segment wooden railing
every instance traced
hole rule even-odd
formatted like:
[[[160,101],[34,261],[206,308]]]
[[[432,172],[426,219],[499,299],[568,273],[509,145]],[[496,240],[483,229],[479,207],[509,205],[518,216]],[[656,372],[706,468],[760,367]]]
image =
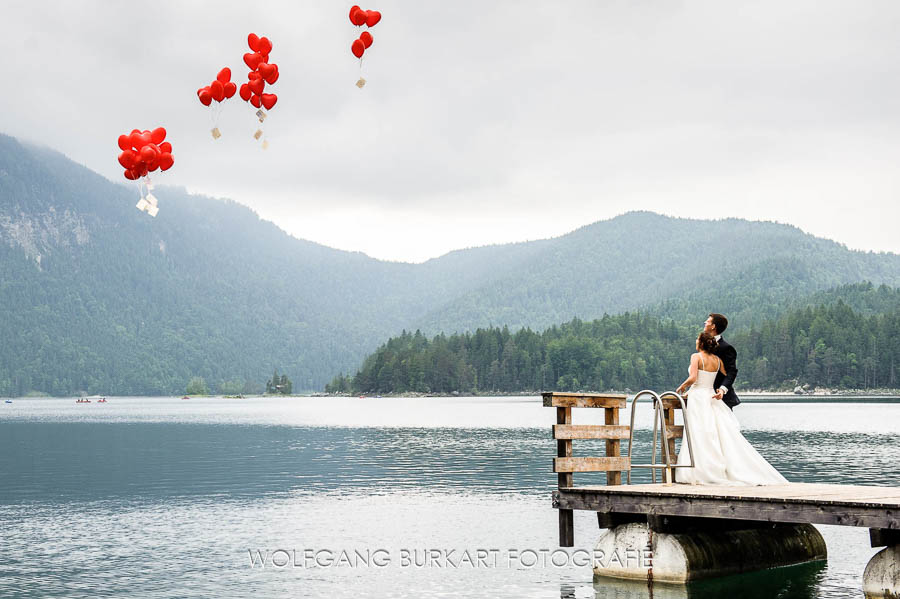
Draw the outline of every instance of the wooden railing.
[[[603,394],[547,392],[542,394],[544,407],[556,407],[557,424],[553,425],[552,435],[557,441],[557,455],[553,463],[553,471],[558,473],[558,488],[573,487],[573,472],[606,472],[607,485],[620,485],[622,481],[622,472],[631,470],[630,459],[621,455],[621,441],[630,437],[630,426],[619,424],[619,410],[626,408],[626,396],[618,394]],[[573,457],[573,441],[577,439],[605,439],[605,456],[593,457]],[[572,421],[572,407],[604,408],[604,425],[575,425]],[[560,546],[572,547],[574,543],[573,509],[559,509]]]

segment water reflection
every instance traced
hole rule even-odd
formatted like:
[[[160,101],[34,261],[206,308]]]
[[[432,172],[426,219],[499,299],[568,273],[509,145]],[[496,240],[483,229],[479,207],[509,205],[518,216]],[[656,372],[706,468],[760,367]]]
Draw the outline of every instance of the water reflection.
[[[0,422],[0,502],[86,500],[119,497],[147,498],[197,496],[239,497],[306,492],[379,493],[421,488],[436,492],[513,493],[548,498],[556,483],[551,464],[556,451],[547,431],[531,429],[371,428],[289,427],[143,423],[84,423]],[[830,433],[748,431],[748,439],[792,482],[900,485],[900,474],[893,465],[900,462],[900,446],[892,436]],[[649,462],[650,432],[638,431],[635,438],[635,462]],[[575,455],[603,455],[602,442],[577,442]],[[604,473],[580,473],[575,475],[576,484],[605,484]],[[650,482],[648,470],[633,471],[633,482]]]
[[[677,585],[620,580],[605,578],[594,578],[594,596],[598,599],[720,599],[724,597],[731,599],[819,599],[819,584],[824,577],[827,567],[824,561],[708,580],[691,582],[686,585]],[[560,599],[572,599],[578,596],[575,585],[561,584],[560,589]]]

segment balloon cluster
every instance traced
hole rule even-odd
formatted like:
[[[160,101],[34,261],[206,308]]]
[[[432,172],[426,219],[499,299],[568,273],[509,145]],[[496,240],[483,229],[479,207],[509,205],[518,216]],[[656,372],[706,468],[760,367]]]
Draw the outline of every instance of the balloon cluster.
[[[274,106],[278,99],[276,94],[264,93],[265,84],[273,85],[279,78],[278,65],[273,63],[269,63],[269,54],[272,49],[272,42],[267,37],[259,37],[254,33],[249,33],[248,38],[248,44],[252,52],[244,54],[243,58],[246,65],[251,69],[248,75],[248,82],[240,86],[239,93],[241,98],[257,108],[264,108],[270,111]]]
[[[129,134],[120,135],[118,139],[118,146],[122,150],[118,158],[119,164],[126,169],[124,175],[126,179],[137,181],[143,179],[143,185],[138,181],[141,197],[136,207],[140,210],[145,211],[155,217],[159,210],[156,198],[150,192],[152,186],[147,173],[158,170],[165,171],[172,167],[174,163],[171,143],[164,141],[166,137],[166,130],[161,126],[152,131],[135,129]],[[143,189],[147,190],[146,196]]]
[[[225,67],[220,70],[215,79],[212,83],[197,90],[197,94],[200,102],[205,106],[210,106],[214,100],[218,105],[212,109],[211,114],[212,127],[211,132],[213,138],[217,139],[222,136],[218,126],[218,122],[221,111],[221,104],[225,99],[229,99],[234,96],[237,91],[237,87],[235,83],[231,81],[231,68]]]
[[[381,13],[373,10],[362,10],[358,5],[354,5],[350,10],[349,16],[351,23],[358,27],[366,26],[368,29],[373,27],[381,20]],[[351,44],[351,50],[354,56],[361,59],[364,53],[372,44],[374,39],[369,31],[363,31],[358,38]]]
[[[360,89],[364,86],[366,82],[361,73],[362,67],[362,58],[365,51],[373,44],[374,39],[368,29],[374,27],[381,19],[381,13],[374,10],[363,10],[357,4],[350,8],[349,16],[351,23],[358,27],[366,26],[367,30],[362,32],[356,40],[351,44],[351,51],[356,58],[360,59],[360,77],[356,84]]]
[[[220,103],[224,100],[233,97],[237,90],[236,84],[231,81],[231,69],[225,66],[217,75],[216,79],[211,84],[198,89],[197,94],[201,103],[205,106],[209,106],[213,100]]]
[[[124,175],[126,179],[135,180],[147,176],[149,172],[158,170],[167,171],[174,163],[171,143],[165,142],[166,130],[161,126],[152,131],[135,129],[129,134],[120,135],[118,139],[118,146],[122,151],[118,158],[119,163],[126,169]]]

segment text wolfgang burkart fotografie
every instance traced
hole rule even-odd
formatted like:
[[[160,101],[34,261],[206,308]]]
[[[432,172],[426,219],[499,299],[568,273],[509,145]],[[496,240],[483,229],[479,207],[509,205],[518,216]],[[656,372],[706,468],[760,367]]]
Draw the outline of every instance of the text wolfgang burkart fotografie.
[[[248,549],[249,565],[254,568],[383,568],[387,567],[420,568],[548,568],[580,567],[597,565],[601,567],[644,568],[652,566],[652,554],[649,548],[641,548],[618,550],[608,553],[601,550],[533,548],[401,548],[397,549],[321,548],[302,548]]]

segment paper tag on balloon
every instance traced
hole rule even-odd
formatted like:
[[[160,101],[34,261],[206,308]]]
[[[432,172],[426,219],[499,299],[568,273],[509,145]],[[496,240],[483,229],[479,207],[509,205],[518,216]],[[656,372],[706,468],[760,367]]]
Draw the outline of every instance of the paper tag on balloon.
[[[255,113],[258,118],[260,123],[264,122],[267,116],[266,112],[261,109]]]
[[[211,130],[212,138],[217,139],[222,136],[221,135],[220,131],[217,126]]]
[[[359,88],[363,88],[366,83],[366,81],[365,79],[361,77],[356,83],[356,86]]]
[[[154,217],[158,214],[159,210],[158,206],[152,205],[148,207],[147,212],[153,217]]]
[[[253,134],[254,139],[259,140],[262,135],[263,135],[263,131],[260,129],[259,129]]]
[[[136,205],[136,208],[142,211],[146,211],[149,206],[149,203],[142,197]]]
[[[265,150],[268,148],[269,144],[268,140],[264,140],[261,145],[262,149]]]
[[[151,205],[152,206],[157,206],[158,202],[158,201],[152,193],[148,193],[146,197],[145,196],[145,201]]]

